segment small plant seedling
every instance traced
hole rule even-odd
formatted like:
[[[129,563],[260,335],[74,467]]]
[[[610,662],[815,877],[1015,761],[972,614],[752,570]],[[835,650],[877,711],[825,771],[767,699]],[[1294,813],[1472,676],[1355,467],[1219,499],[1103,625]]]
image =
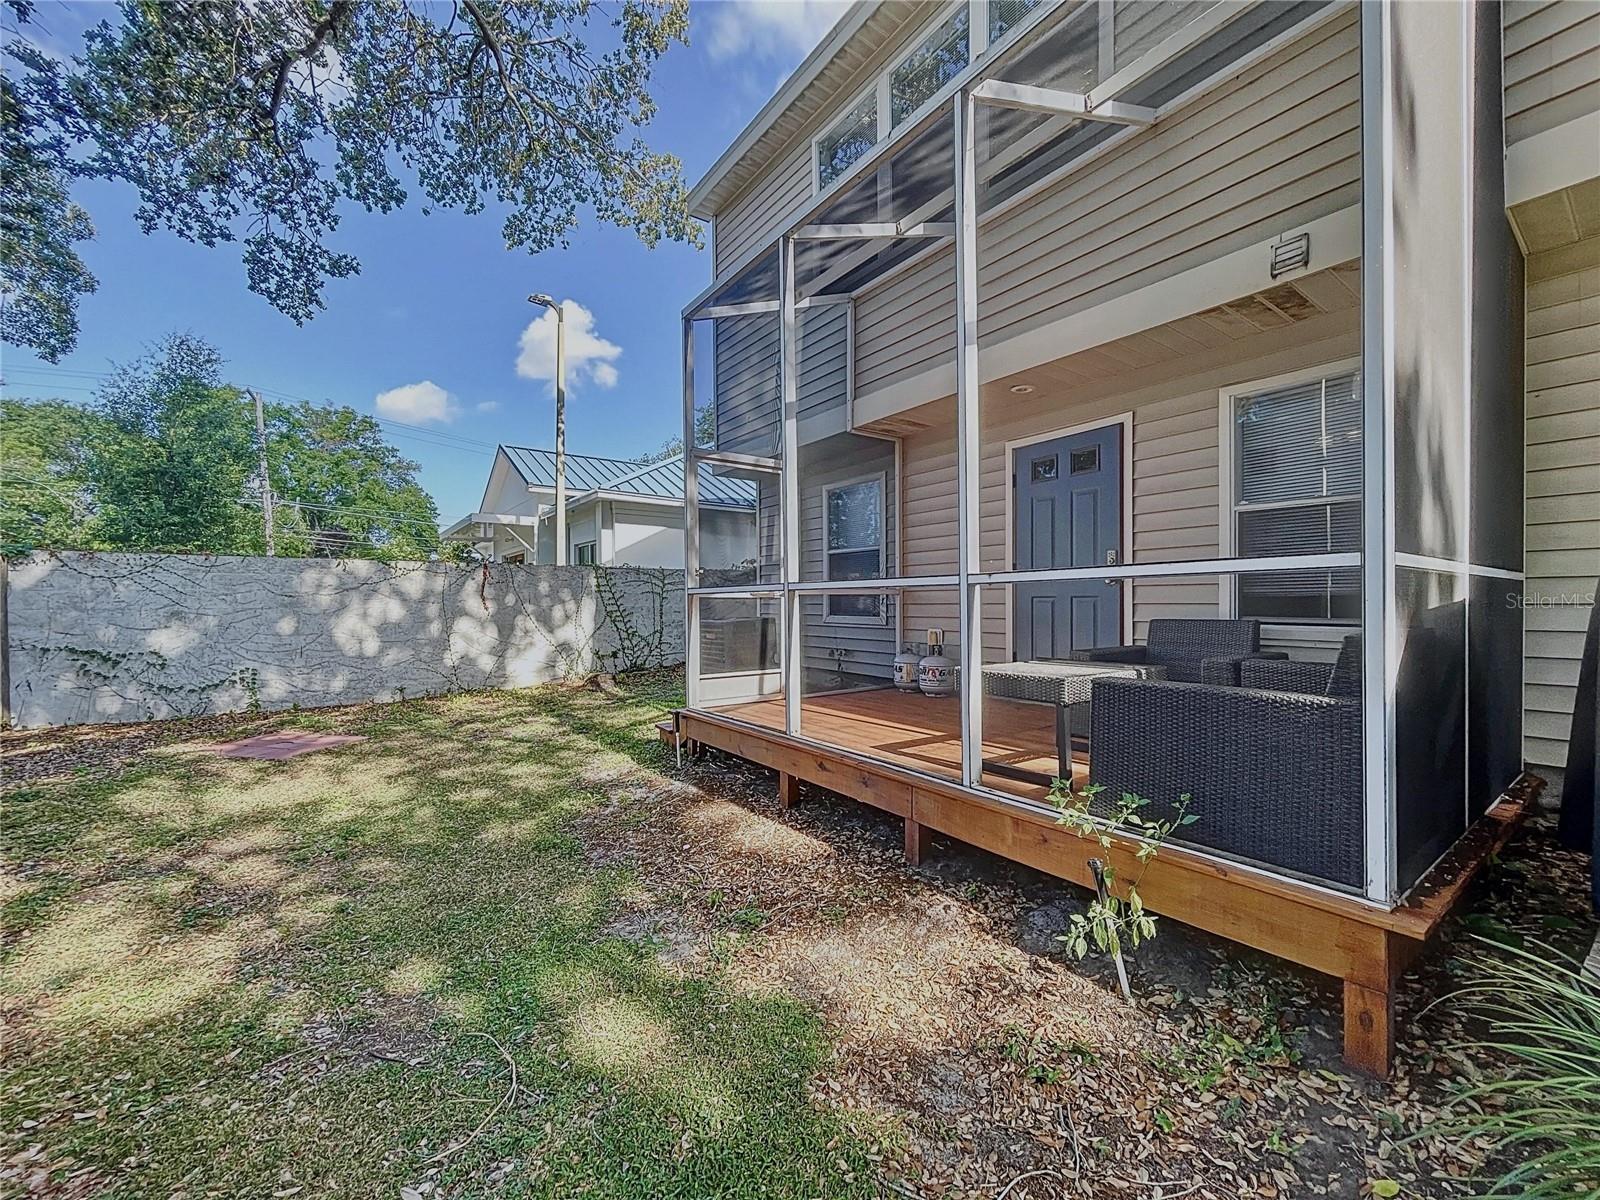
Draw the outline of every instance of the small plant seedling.
[[[1058,812],[1057,821],[1076,834],[1099,845],[1107,857],[1093,857],[1087,862],[1096,882],[1096,896],[1084,914],[1073,914],[1068,931],[1059,938],[1076,958],[1086,957],[1091,947],[1111,956],[1116,966],[1120,989],[1125,1000],[1132,1001],[1123,955],[1124,944],[1133,949],[1156,935],[1155,916],[1146,911],[1138,890],[1145,872],[1173,831],[1199,819],[1189,809],[1193,798],[1186,793],[1179,797],[1170,820],[1152,820],[1139,815],[1150,801],[1131,793],[1124,793],[1112,814],[1101,818],[1090,812],[1092,802],[1104,789],[1095,783],[1076,790],[1070,780],[1056,779],[1049,795]],[[1117,893],[1118,876],[1108,858],[1118,834],[1139,838],[1134,854],[1140,868],[1138,877],[1126,883],[1119,897]]]

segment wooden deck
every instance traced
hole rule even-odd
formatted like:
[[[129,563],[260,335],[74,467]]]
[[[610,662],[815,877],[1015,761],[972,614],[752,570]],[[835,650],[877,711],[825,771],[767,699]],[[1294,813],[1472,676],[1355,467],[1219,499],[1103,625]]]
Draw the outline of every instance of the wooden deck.
[[[932,697],[885,688],[805,697],[802,703],[800,733],[807,737],[873,758],[959,782],[961,777],[960,702],[954,697]],[[984,759],[1053,776],[1057,773],[1053,710],[1044,705],[989,699],[984,704]],[[714,713],[783,733],[786,724],[783,698],[771,698],[760,701],[715,708]],[[1031,801],[1044,802],[1048,788],[990,773],[984,781],[990,786]],[[1074,755],[1074,776],[1082,782],[1088,773],[1085,754]]]
[[[903,819],[907,860],[918,863],[936,832],[1090,888],[1089,858],[1108,857],[1122,879],[1139,875],[1132,845],[1114,845],[1110,853],[1060,826],[1042,802],[1046,788],[986,774],[985,785],[1007,794],[999,796],[960,785],[959,702],[881,690],[808,697],[802,706],[800,739],[784,734],[784,703],[778,698],[708,710],[680,710],[662,729],[663,738],[689,748],[713,747],[778,771],[780,803],[793,803],[801,780],[885,810]],[[1473,875],[1508,841],[1537,792],[1537,782],[1516,784],[1427,876],[1404,905],[1393,910],[1169,844],[1146,870],[1139,889],[1148,909],[1332,976],[1344,982],[1346,1060],[1354,1069],[1387,1075],[1394,1045],[1393,998],[1398,975],[1462,898]],[[1043,706],[989,700],[985,708],[983,757],[1054,774],[1053,714]],[[1075,776],[1087,771],[1081,756],[1073,762]]]

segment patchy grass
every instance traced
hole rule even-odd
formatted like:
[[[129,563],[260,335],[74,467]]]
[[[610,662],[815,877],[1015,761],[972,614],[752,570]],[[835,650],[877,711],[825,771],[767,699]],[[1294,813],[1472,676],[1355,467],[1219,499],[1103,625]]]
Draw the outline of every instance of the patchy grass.
[[[681,1197],[871,1195],[867,1141],[807,1099],[804,1085],[829,1047],[817,1011],[789,996],[735,989],[714,962],[690,974],[670,968],[654,945],[607,930],[635,882],[626,866],[595,864],[572,832],[573,819],[608,798],[618,780],[664,763],[650,723],[677,699],[670,676],[637,682],[620,701],[566,687],[257,718],[247,731],[289,727],[368,734],[364,744],[278,763],[219,760],[177,739],[93,779],[69,768],[5,797],[4,973],[0,996],[7,1032],[0,1114],[8,1183],[64,1196],[395,1196],[408,1186],[420,1194]],[[725,923],[742,936],[761,926],[760,910],[730,909]]]
[[[798,807],[779,811],[771,774],[713,753],[675,769],[651,726],[680,696],[675,676],[629,680],[617,697],[569,687],[388,705],[0,737],[5,776],[0,995],[0,1193],[76,1197],[788,1197],[910,1196],[933,1200],[1291,1200],[1389,1195],[1435,1200],[1481,1194],[1472,1176],[1497,1172],[1489,1142],[1426,1134],[1455,1094],[1497,1067],[1459,1005],[1427,1003],[1473,976],[1473,933],[1583,948],[1594,935],[1583,860],[1530,828],[1472,891],[1472,908],[1402,980],[1396,1074],[1383,1085],[1341,1071],[1336,985],[1168,921],[1132,960],[1135,1003],[1123,1004],[1105,962],[1066,960],[1058,937],[1087,894],[942,838],[923,868],[907,869],[897,820],[807,786]],[[286,727],[368,735],[365,743],[278,763],[219,760],[205,744]]]

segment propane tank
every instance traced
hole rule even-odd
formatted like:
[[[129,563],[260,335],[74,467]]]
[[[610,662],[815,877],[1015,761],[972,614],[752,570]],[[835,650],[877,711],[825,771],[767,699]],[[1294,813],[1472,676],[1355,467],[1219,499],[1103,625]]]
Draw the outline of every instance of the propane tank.
[[[914,692],[918,690],[918,667],[921,656],[912,643],[907,643],[893,659],[893,684],[896,689],[905,692]]]
[[[944,632],[941,628],[928,629],[927,642],[928,654],[918,662],[918,685],[923,694],[931,696],[949,696],[954,693],[955,663],[943,654]]]

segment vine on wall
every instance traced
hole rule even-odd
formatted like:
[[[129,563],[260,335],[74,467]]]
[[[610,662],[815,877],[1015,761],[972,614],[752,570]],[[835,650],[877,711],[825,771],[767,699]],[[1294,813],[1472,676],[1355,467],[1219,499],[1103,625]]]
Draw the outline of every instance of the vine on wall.
[[[682,660],[682,572],[662,569],[461,564],[442,562],[393,563],[66,552],[36,554],[13,561],[10,591],[13,713],[25,725],[131,720],[392,698],[626,672]]]

